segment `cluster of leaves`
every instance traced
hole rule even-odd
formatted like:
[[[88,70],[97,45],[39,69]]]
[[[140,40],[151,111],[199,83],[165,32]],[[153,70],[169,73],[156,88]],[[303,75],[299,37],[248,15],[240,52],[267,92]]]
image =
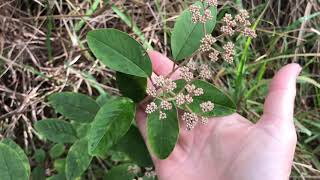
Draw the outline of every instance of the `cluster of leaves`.
[[[49,103],[54,107],[55,111],[61,114],[66,119],[46,119],[39,121],[35,124],[35,128],[40,136],[57,144],[52,147],[50,154],[53,159],[60,157],[62,152],[64,152],[64,146],[61,144],[72,144],[68,151],[67,155],[65,159],[57,159],[54,164],[64,161],[57,169],[58,173],[50,178],[65,179],[69,180],[78,179],[85,172],[94,158],[106,158],[109,152],[121,152],[125,154],[129,157],[128,163],[139,165],[141,167],[152,167],[152,162],[142,138],[138,130],[132,123],[135,113],[135,104],[129,98],[121,97],[116,97],[100,96],[95,100],[90,97],[79,93],[64,92],[52,94],[49,98]],[[129,171],[123,166],[114,168],[116,169],[109,171],[106,175],[110,180],[119,178],[110,178],[113,176],[118,175],[134,177],[144,175],[142,174],[135,174]],[[122,172],[118,172],[119,167]]]

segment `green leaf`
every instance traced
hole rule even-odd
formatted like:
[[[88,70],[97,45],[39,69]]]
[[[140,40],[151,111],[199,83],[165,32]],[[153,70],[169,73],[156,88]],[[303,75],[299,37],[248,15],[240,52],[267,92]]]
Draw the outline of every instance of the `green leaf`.
[[[117,143],[120,138],[128,131],[131,124],[134,118],[135,112],[135,106],[131,99],[125,98],[117,98],[104,105],[99,111],[96,116],[89,131],[89,154],[94,155],[98,155],[104,153],[116,143]]]
[[[196,97],[196,96],[193,97],[193,101],[192,103],[187,105],[187,107],[191,109],[192,111],[198,115],[204,116],[207,117],[211,117],[224,116],[232,114],[236,112],[236,106],[235,104],[229,96],[220,90],[216,87],[209,83],[201,80],[196,80],[192,82],[197,88],[201,88],[204,90],[204,94],[200,96]],[[209,101],[210,101],[214,103],[214,108],[212,111],[208,112],[202,112],[201,107],[200,109],[200,104]],[[179,83],[177,83],[178,88],[177,89],[181,88],[182,84],[184,86],[185,82],[184,80],[177,80],[180,81]],[[179,106],[179,108],[186,110],[186,106]]]
[[[117,150],[110,149],[106,154],[107,157],[110,157],[110,160],[116,164],[118,164],[122,162],[130,162],[131,160],[129,156],[127,154],[120,151],[115,151]]]
[[[122,137],[119,141],[114,147],[114,149],[123,152],[129,156],[131,160],[132,160],[140,166],[145,167],[149,167],[153,166],[153,164],[146,145],[144,142],[143,138],[140,133],[137,127],[133,126],[132,125],[126,135]]]
[[[27,180],[29,179],[28,175],[28,171],[25,166],[23,161],[21,160],[19,155],[16,151],[6,144],[0,143],[0,175],[1,179],[8,180]]]
[[[49,101],[56,111],[60,113],[64,116],[71,120],[73,120],[82,123],[90,123],[94,118],[96,114],[99,109],[99,105],[95,102],[95,100],[83,94],[70,92],[63,92],[61,93],[56,93],[49,96]]]
[[[151,177],[145,176],[144,175],[143,180],[157,180],[157,179],[156,175],[155,177],[149,176]]]
[[[111,69],[120,72],[131,75],[142,77],[146,77],[151,76],[152,71],[151,62],[147,53],[141,45],[135,40],[127,34],[118,30],[114,29],[100,29],[91,31],[87,35],[87,39],[89,47],[95,56]]]
[[[54,161],[54,165],[53,165],[55,170],[59,173],[64,174],[65,174],[65,169],[66,159],[57,159]]]
[[[45,168],[41,166],[39,166],[35,167],[32,171],[32,178],[30,179],[35,180],[44,180],[46,179],[45,174]]]
[[[146,95],[147,79],[148,78],[134,76],[125,74],[123,73],[117,72],[116,75],[116,77],[118,88],[122,94],[123,96],[128,97],[137,103],[144,99],[145,95]]]
[[[42,149],[37,149],[36,151],[35,149],[34,158],[37,163],[43,163],[44,162],[46,158],[46,154],[44,150]]]
[[[28,176],[30,176],[31,171],[28,158],[23,149],[17,144],[12,140],[8,138],[6,138],[1,141],[1,143],[2,143],[8,146],[14,150],[18,155],[20,159],[23,163],[23,164],[26,169],[28,173]]]
[[[192,22],[191,13],[188,8],[182,12],[182,13],[178,18],[176,22],[172,33],[171,42],[172,53],[174,58],[174,60],[178,61],[192,55],[195,51],[199,49],[201,40],[205,35],[204,31],[203,30],[203,24],[201,23],[194,23]],[[216,23],[216,19],[217,11],[216,7],[212,7],[210,8],[213,18],[213,19],[207,22],[206,25],[206,33],[209,34],[213,31],[214,28]],[[202,7],[202,3],[198,2],[195,3],[195,4]]]
[[[168,157],[173,150],[176,144],[178,138],[179,132],[179,124],[177,115],[177,111],[175,106],[174,104],[172,110],[164,111],[168,117],[165,119],[160,120],[159,117],[159,111],[156,111],[148,115],[147,122],[147,140],[153,153],[160,159],[164,159]],[[158,106],[160,104],[159,100],[155,102]]]
[[[58,175],[54,175],[46,179],[47,180],[65,180],[66,179],[64,174],[56,174]]]
[[[40,134],[49,140],[58,143],[71,143],[77,140],[76,132],[72,125],[68,122],[62,120],[56,119],[46,119],[36,122],[35,127],[35,128],[38,132]]]
[[[90,164],[92,158],[88,153],[88,142],[86,138],[79,140],[72,145],[68,153],[66,160],[65,170],[66,172],[66,176],[68,180],[73,180],[79,178],[86,170]]]
[[[55,159],[56,158],[60,156],[64,153],[65,149],[64,145],[60,143],[57,144],[56,144],[50,149],[49,153],[51,158]]]
[[[96,101],[99,105],[101,107],[111,99],[113,98],[113,97],[106,93],[105,94],[101,94],[101,95],[97,97]]]
[[[77,137],[79,138],[83,138],[86,137],[91,126],[91,124],[82,123],[72,122],[72,124],[77,133]]]
[[[131,165],[132,166],[133,164],[123,164],[112,168],[104,177],[104,180],[130,180],[134,179],[135,176],[136,175],[128,171],[128,167]]]

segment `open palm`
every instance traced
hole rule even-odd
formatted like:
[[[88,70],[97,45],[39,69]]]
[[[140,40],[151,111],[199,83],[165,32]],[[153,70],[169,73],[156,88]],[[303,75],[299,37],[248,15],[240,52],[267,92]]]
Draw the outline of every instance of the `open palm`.
[[[269,93],[266,99],[264,107],[264,113],[258,123],[254,124],[238,114],[216,118],[210,118],[208,125],[200,125],[191,131],[185,130],[184,123],[181,123],[181,127],[180,134],[177,145],[171,155],[166,160],[160,160],[155,157],[153,159],[158,177],[161,180],[221,180],[254,180],[258,179],[275,180],[283,180],[289,178],[296,142],[296,135],[293,120],[293,110],[295,94],[295,87],[296,79],[301,69],[299,65],[295,64],[291,64],[284,67],[275,75],[269,88]],[[155,75],[167,75],[172,69],[173,63],[166,57],[157,52],[153,51],[148,53],[152,61],[153,68]],[[137,113],[137,123],[143,136],[146,137],[146,116],[142,107]],[[177,72],[172,78],[178,78],[180,72]]]

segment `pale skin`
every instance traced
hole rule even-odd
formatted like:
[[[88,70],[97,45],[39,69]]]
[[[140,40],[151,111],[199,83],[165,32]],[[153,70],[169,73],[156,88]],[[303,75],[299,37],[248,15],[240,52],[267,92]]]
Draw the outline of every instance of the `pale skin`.
[[[289,179],[297,138],[293,120],[294,101],[296,92],[296,79],[302,68],[297,64],[289,64],[280,69],[274,77],[269,87],[269,91],[264,104],[264,112],[259,121],[255,124],[240,115],[236,113],[229,116],[214,118],[210,118],[208,125],[200,125],[191,131],[185,130],[184,122],[180,122],[180,135],[176,146],[174,150],[166,160],[160,160],[153,156],[153,160],[155,165],[157,175],[160,180],[284,180]],[[152,63],[154,75],[166,75],[170,73],[173,65],[172,61],[163,55],[154,51],[149,52]],[[143,136],[146,137],[146,115],[142,107],[137,112],[136,118],[138,126]],[[171,76],[174,80],[179,78],[179,70]]]

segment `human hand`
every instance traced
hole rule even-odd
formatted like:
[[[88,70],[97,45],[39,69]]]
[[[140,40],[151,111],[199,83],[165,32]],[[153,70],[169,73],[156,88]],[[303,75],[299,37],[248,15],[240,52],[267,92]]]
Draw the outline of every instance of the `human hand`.
[[[258,122],[254,124],[238,114],[223,117],[211,118],[207,125],[200,125],[191,131],[187,131],[183,122],[179,122],[181,128],[179,138],[174,150],[168,158],[164,160],[160,160],[152,156],[154,162],[158,178],[161,180],[224,180],[231,180],[235,179],[240,180],[283,180],[289,178],[297,138],[293,121],[293,114],[294,102],[296,90],[295,86],[297,77],[301,69],[299,65],[295,64],[289,64],[281,69],[275,76],[272,81],[269,88],[269,93],[265,101],[263,114]],[[156,75],[166,75],[171,72],[173,64],[168,58],[157,52],[153,51],[148,53],[152,61],[153,70]],[[146,114],[141,106],[136,115],[137,124],[143,136],[146,140]],[[172,78],[177,79],[179,75],[179,71],[173,74]]]

